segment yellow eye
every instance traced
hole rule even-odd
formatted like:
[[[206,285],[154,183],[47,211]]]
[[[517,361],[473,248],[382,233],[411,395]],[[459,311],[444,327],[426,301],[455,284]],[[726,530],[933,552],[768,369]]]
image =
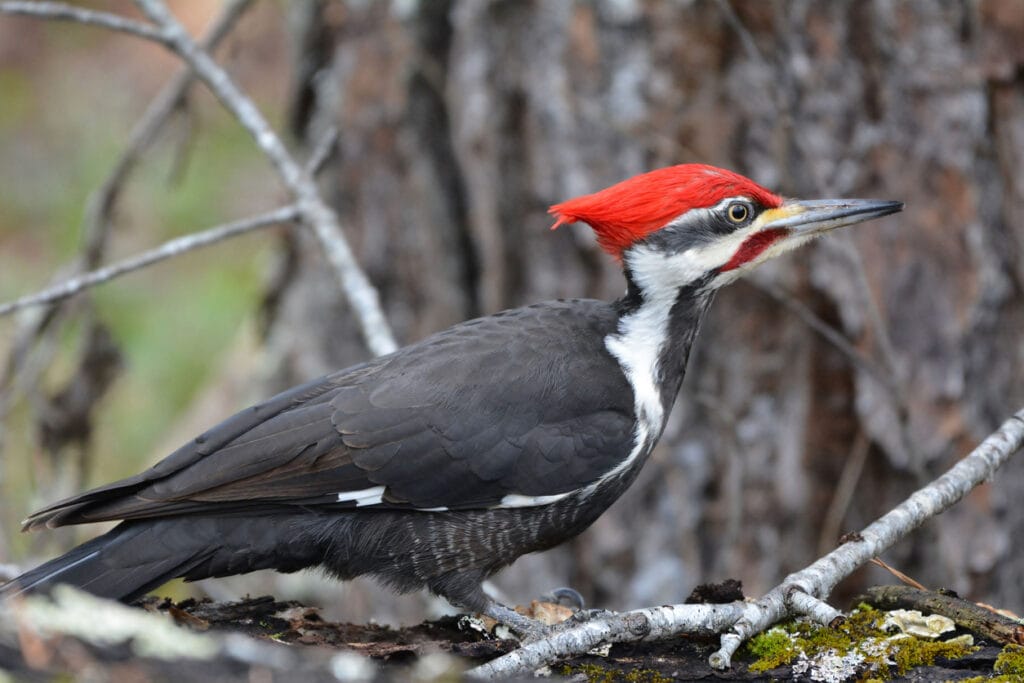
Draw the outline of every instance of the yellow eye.
[[[739,224],[747,220],[750,214],[750,209],[745,203],[732,203],[727,210],[727,215],[730,221]]]

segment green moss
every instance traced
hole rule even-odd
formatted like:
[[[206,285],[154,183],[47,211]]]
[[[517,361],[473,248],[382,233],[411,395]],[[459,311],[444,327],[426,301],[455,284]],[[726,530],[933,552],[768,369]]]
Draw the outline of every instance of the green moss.
[[[937,658],[958,659],[978,649],[975,647],[941,641],[928,641],[911,637],[895,641],[897,645],[892,654],[899,675],[903,675],[912,668],[932,665]]]
[[[996,674],[1011,676],[1024,676],[1024,646],[1012,644],[1008,644],[1003,649],[996,661],[993,670]]]
[[[559,673],[564,676],[569,677],[581,674],[585,675],[589,683],[670,683],[673,679],[665,676],[656,670],[648,669],[642,669],[625,672],[620,670],[605,668],[595,664],[584,664],[576,666],[564,665]]]
[[[794,639],[784,630],[780,628],[773,628],[768,631],[760,633],[747,643],[747,650],[758,660],[749,666],[751,671],[762,672],[773,669],[788,663],[798,656],[799,650]]]
[[[977,649],[960,643],[921,640],[913,637],[895,638],[880,628],[883,614],[865,606],[861,606],[835,628],[824,627],[805,621],[790,621],[759,635],[746,644],[747,653],[755,659],[748,669],[754,672],[765,672],[801,659],[810,667],[847,667],[865,672],[884,680],[896,675],[902,675],[915,667],[931,665],[939,658],[958,659]]]

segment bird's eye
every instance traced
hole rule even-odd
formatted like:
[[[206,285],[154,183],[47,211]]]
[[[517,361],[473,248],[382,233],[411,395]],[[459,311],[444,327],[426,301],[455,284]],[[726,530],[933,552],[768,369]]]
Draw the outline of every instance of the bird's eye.
[[[729,205],[727,211],[727,215],[730,221],[737,224],[742,223],[747,220],[751,212],[750,207],[744,203],[739,202]]]

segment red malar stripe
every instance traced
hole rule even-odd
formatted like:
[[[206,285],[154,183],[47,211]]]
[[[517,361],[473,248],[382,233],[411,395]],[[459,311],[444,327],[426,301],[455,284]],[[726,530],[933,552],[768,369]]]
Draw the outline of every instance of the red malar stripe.
[[[787,235],[789,231],[785,229],[770,229],[756,233],[743,242],[737,251],[725,265],[721,267],[720,272],[730,271],[752,261],[777,241]]]

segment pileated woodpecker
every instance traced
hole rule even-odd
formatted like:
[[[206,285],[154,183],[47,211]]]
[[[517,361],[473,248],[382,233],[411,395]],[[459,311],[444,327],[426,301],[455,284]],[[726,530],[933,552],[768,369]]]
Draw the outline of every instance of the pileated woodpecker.
[[[390,354],[306,383],[232,416],[142,473],[54,504],[28,517],[26,529],[123,519],[113,530],[19,577],[0,590],[2,596],[68,583],[103,596],[129,601],[175,577],[195,580],[272,568],[286,573],[318,565],[342,579],[371,574],[402,593],[425,587],[458,606],[482,612],[530,634],[533,624],[484,595],[481,582],[525,553],[551,548],[582,532],[629,487],[659,439],[682,382],[692,342],[717,289],[765,261],[830,230],[902,210],[900,202],[869,200],[787,200],[733,172],[689,163],[656,170],[550,208],[557,226],[578,221],[591,225],[601,246],[622,263],[628,290],[619,301],[565,300],[538,304],[464,322]]]

